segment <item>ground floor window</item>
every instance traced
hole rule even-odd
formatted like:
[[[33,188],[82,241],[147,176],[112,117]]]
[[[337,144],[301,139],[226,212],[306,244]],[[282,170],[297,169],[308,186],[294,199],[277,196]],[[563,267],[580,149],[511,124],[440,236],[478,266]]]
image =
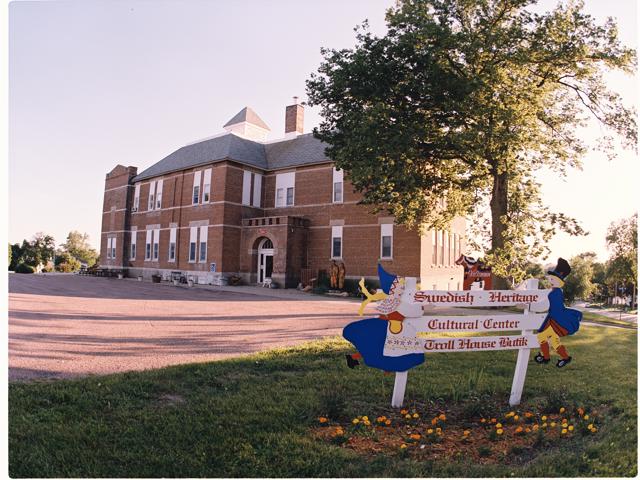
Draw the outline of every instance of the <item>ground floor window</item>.
[[[176,233],[177,229],[174,227],[170,229],[170,233],[169,254],[169,261],[175,261],[176,249]]]
[[[386,259],[392,259],[393,232],[393,224],[381,224],[381,258]]]
[[[199,230],[200,237],[199,238],[199,262],[207,262],[207,240],[208,226],[201,226]]]
[[[342,242],[343,226],[332,226],[331,254],[331,258],[342,258]]]

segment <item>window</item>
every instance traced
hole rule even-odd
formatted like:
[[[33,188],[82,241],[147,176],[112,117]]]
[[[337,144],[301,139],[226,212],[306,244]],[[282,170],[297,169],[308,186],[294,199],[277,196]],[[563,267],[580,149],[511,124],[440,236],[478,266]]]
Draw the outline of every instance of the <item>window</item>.
[[[439,256],[439,264],[444,264],[444,260],[445,256],[444,255],[445,251],[444,240],[444,231],[439,231],[439,245],[440,249]]]
[[[130,260],[135,260],[136,256],[136,247],[137,235],[137,231],[132,231],[131,234],[130,256]]]
[[[278,207],[290,206],[294,205],[295,199],[295,172],[289,172],[276,175],[276,202],[275,206]]]
[[[151,260],[151,248],[152,242],[153,230],[147,229],[149,230],[146,230],[145,253],[145,260],[147,261]]]
[[[393,232],[393,224],[381,224],[381,258],[389,259],[392,258]]]
[[[153,260],[158,260],[159,256],[159,235],[160,231],[161,230],[157,229],[153,231]]]
[[[203,191],[203,203],[209,203],[210,199],[211,180],[211,176],[212,170],[210,167],[209,169],[205,170],[204,174]]]
[[[242,204],[249,206],[251,203],[251,180],[252,174],[250,171],[244,170],[243,173],[242,201]]]
[[[331,257],[334,258],[342,258],[342,236],[343,226],[332,226],[332,234]]]
[[[106,257],[107,259],[111,259],[112,243],[113,238],[109,237],[107,239],[107,244]]]
[[[197,239],[198,231],[198,227],[190,227],[190,232],[189,255],[189,262],[196,262]]]
[[[262,179],[262,175],[254,172],[253,181],[253,191],[252,206],[257,207],[261,207],[261,193]]]
[[[432,235],[432,263],[433,265],[437,264],[437,233],[436,229],[431,231]]]
[[[163,184],[163,180],[160,180],[156,182],[156,204],[155,208],[157,209],[161,209],[162,200]]]
[[[333,203],[343,203],[343,171],[339,170],[334,167],[333,170]]]
[[[208,226],[200,226],[199,251],[199,262],[207,262],[207,240]]]
[[[116,238],[112,238],[111,254],[111,258],[114,259],[116,258]]]
[[[135,185],[134,196],[133,207],[133,211],[138,211],[139,207],[140,186],[140,185],[141,184],[137,184]]]
[[[154,209],[155,201],[154,203],[155,194],[156,182],[150,182],[149,185],[150,186],[148,202],[148,210],[152,210]]]
[[[173,262],[174,260],[175,262],[176,246],[176,234],[177,228],[173,226],[170,230],[169,256],[168,260]]]
[[[192,197],[192,204],[194,205],[199,203],[200,201],[200,189],[201,175],[201,171],[195,171],[194,174],[193,192]]]

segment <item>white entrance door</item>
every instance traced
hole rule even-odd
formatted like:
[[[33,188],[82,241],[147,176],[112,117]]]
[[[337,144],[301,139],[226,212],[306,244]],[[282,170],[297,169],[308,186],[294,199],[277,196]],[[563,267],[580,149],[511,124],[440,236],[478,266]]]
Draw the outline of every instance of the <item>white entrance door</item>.
[[[258,279],[258,283],[263,283],[265,279],[271,277],[273,269],[273,260],[274,250],[272,241],[266,238],[259,243],[258,254],[258,270],[257,275]]]

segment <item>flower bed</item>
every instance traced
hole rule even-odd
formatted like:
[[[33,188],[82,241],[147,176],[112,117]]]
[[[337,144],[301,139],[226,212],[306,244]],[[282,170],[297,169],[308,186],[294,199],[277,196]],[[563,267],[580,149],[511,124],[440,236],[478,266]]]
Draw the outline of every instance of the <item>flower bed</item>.
[[[562,407],[554,411],[536,411],[530,408],[513,409],[488,415],[466,417],[464,403],[456,407],[403,409],[374,416],[362,415],[351,419],[333,420],[327,417],[320,417],[311,432],[315,437],[365,455],[388,454],[409,455],[417,459],[467,458],[475,463],[486,464],[505,463],[510,464],[523,462],[564,442],[570,442],[577,437],[596,436],[603,422],[604,405],[597,408],[577,407]]]

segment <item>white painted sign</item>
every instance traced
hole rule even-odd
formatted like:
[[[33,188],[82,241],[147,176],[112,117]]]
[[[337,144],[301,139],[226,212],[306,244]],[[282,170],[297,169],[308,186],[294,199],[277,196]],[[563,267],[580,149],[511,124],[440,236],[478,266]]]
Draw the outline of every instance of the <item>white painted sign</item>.
[[[532,330],[537,329],[541,326],[545,318],[546,314],[507,314],[505,315],[500,314],[496,315],[480,315],[458,316],[424,316],[413,321],[419,331],[428,332],[461,332],[484,331]]]
[[[399,336],[388,336],[385,345],[384,354],[388,356],[397,356],[414,353],[454,352],[471,351],[482,351],[515,349],[532,348],[537,345],[537,336],[530,334],[523,335],[507,336],[469,337],[443,338],[415,338],[411,339]]]
[[[414,302],[424,305],[459,307],[481,307],[526,305],[531,307],[535,311],[542,311],[548,309],[548,295],[551,290],[513,290],[507,291],[493,290],[459,291],[421,290],[415,292],[413,295]]]
[[[510,399],[510,405],[519,404],[525,379],[530,350],[538,346],[538,340],[533,332],[541,326],[546,315],[529,313],[547,311],[549,306],[548,297],[550,290],[536,290],[538,280],[532,279],[526,282],[526,290],[453,291],[415,290],[416,278],[406,278],[406,289],[403,295],[401,305],[406,311],[401,331],[395,335],[388,330],[383,352],[385,356],[395,357],[415,353],[461,352],[472,351],[519,350]],[[523,308],[523,314],[472,315],[467,316],[433,315],[420,316],[417,312],[427,305],[435,306],[466,307],[515,306]],[[420,333],[437,332],[465,332],[508,331],[518,331],[518,335],[437,338],[423,337]],[[408,372],[397,372],[392,401],[393,408],[402,406]]]

